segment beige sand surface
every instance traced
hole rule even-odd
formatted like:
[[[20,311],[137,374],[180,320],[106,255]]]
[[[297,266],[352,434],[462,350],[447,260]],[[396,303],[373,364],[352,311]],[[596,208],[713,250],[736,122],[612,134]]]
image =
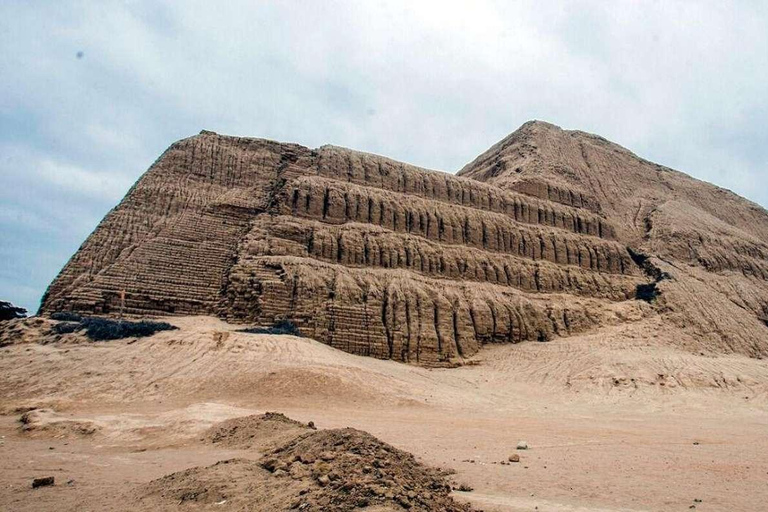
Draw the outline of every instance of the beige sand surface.
[[[275,410],[301,421],[314,421],[319,428],[354,427],[366,431],[432,465],[456,469],[455,481],[473,486],[474,491],[455,495],[483,510],[598,511],[649,510],[764,510],[768,501],[768,365],[765,360],[677,351],[659,322],[653,318],[605,328],[592,334],[547,342],[485,347],[470,365],[454,369],[431,369],[351,355],[304,338],[245,334],[214,318],[171,318],[181,329],[141,339],[92,344],[13,344],[0,349],[0,489],[1,510],[123,510],[133,508],[128,498],[135,487],[172,472],[235,457],[256,458],[257,453],[202,444],[201,433],[224,419]],[[55,475],[56,486],[32,490],[32,478]],[[26,431],[21,429],[20,416],[32,407]],[[520,454],[520,463],[499,465],[515,452]],[[514,450],[519,440],[528,441],[529,451]]]

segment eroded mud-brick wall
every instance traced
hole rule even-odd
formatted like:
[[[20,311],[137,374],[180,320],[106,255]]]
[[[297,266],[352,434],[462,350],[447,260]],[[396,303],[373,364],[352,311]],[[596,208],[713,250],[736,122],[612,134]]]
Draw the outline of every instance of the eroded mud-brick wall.
[[[637,283],[646,279],[616,237],[613,225],[596,210],[534,197],[442,173],[428,171],[377,156],[327,146],[314,151],[295,145],[223,136],[206,132],[171,146],[97,228],[50,287],[42,309],[114,314],[121,308],[120,294],[124,290],[126,315],[215,314],[233,321],[268,324],[284,318],[293,321],[308,335],[351,353],[437,365],[474,354],[482,343],[548,339],[587,329],[599,321],[602,306],[632,298]]]
[[[445,364],[475,354],[482,344],[546,340],[591,329],[611,319],[618,305],[634,300],[637,285],[657,280],[628,251],[692,262],[712,273],[738,272],[751,281],[768,279],[768,252],[762,236],[742,236],[735,232],[751,215],[726,201],[723,211],[737,220],[719,221],[720,236],[706,240],[701,233],[713,229],[708,219],[665,221],[681,214],[672,201],[652,205],[659,184],[642,182],[653,165],[612,144],[569,132],[537,124],[526,126],[464,168],[462,177],[422,169],[381,157],[330,146],[314,149],[262,140],[222,136],[208,132],[176,143],[168,149],[97,228],[49,287],[42,311],[69,310],[112,315],[121,309],[120,293],[125,292],[124,313],[130,315],[217,315],[233,322],[268,324],[288,318],[309,336],[351,353],[431,365]],[[768,310],[762,288],[742,295],[745,307]],[[690,288],[669,289],[670,298]],[[693,194],[690,201],[702,207],[705,202]],[[624,171],[632,185],[618,179]]]

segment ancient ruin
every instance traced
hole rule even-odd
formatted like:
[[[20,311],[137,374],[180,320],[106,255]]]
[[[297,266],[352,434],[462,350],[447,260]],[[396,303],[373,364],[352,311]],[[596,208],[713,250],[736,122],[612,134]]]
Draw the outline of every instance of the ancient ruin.
[[[224,136],[206,131],[171,145],[106,217],[51,284],[40,307],[43,313],[62,311],[128,316],[215,315],[232,322],[265,325],[289,319],[306,335],[347,352],[432,366],[453,364],[476,353],[483,344],[547,340],[589,330],[604,323],[630,321],[637,316],[659,315],[691,335],[679,344],[757,356],[768,354],[768,211],[728,191],[642,159],[627,150],[600,137],[536,121],[522,126],[454,175],[427,170],[378,156],[331,146],[316,149],[259,139]]]

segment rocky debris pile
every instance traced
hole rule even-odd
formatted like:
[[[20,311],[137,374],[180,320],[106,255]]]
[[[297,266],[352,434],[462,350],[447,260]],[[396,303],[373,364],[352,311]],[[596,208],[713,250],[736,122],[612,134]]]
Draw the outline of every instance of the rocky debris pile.
[[[397,449],[362,431],[350,428],[319,431],[303,435],[265,456],[261,464],[279,480],[312,480],[315,484],[293,502],[292,507],[298,510],[337,510],[342,511],[377,505],[383,506],[392,505],[412,510],[435,511],[464,511],[471,510],[468,506],[456,503],[450,496],[451,487],[445,478],[450,472],[422,465],[412,454]]]
[[[314,424],[310,425],[299,422],[277,412],[268,412],[261,415],[254,415],[235,418],[218,423],[204,433],[202,440],[207,443],[229,448],[241,449],[274,447],[286,442],[312,429]]]
[[[193,468],[165,476],[141,487],[136,497],[138,508],[157,510],[176,510],[180,504],[193,504],[198,507],[221,505],[233,510],[318,511],[349,511],[361,509],[382,511],[409,510],[428,512],[470,512],[472,508],[454,501],[450,495],[451,487],[446,477],[451,472],[427,466],[417,461],[413,455],[395,448],[365,432],[350,428],[316,431],[279,413],[268,413],[225,421],[208,431],[204,438],[209,442],[229,447],[251,447],[261,439],[290,435],[291,439],[266,452],[260,460],[234,459],[219,462],[211,466]]]

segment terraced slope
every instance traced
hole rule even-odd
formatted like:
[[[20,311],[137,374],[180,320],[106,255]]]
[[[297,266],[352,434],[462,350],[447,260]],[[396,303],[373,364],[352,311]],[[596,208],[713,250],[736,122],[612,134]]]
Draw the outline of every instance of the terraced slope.
[[[547,123],[530,121],[457,173],[508,190],[569,205],[581,205],[604,215],[614,223],[617,239],[651,258],[641,263],[656,277],[661,295],[658,309],[666,319],[694,334],[698,341],[692,350],[707,349],[761,356],[768,352],[768,212],[759,206],[726,190],[640,158],[627,150],[600,137],[577,131],[566,131]]]
[[[377,156],[329,146],[313,150],[293,144],[223,136],[208,132],[173,144],[103,221],[51,285],[41,307],[44,313],[63,309],[112,315],[120,311],[123,293],[126,315],[215,314],[230,321],[267,324],[286,318],[296,323],[307,335],[348,352],[429,365],[449,364],[476,353],[483,343],[550,340],[643,315],[664,314],[683,323],[692,310],[673,307],[676,300],[691,300],[706,283],[692,275],[699,270],[721,276],[718,294],[752,320],[734,339],[722,342],[700,321],[701,337],[711,346],[754,354],[765,353],[765,344],[754,341],[768,332],[757,316],[768,315],[766,285],[766,212],[753,204],[673,171],[661,171],[608,141],[536,122],[523,127],[473,162],[457,176],[426,170]],[[687,211],[657,198],[686,198],[688,191],[720,224],[694,213],[699,225],[656,221]],[[681,229],[706,234],[718,243],[697,242],[699,259],[682,257]],[[697,266],[673,287],[666,285],[676,260]],[[654,309],[634,298],[652,296],[663,289]],[[762,224],[756,235],[744,233],[752,223]],[[729,293],[746,303],[736,306]],[[728,278],[736,272],[744,284]]]

